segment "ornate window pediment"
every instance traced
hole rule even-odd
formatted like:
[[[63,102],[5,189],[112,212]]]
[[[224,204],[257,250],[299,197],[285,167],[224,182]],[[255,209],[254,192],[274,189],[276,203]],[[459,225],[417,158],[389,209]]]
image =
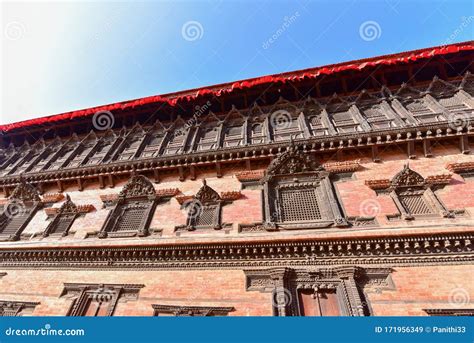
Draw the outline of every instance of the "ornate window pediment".
[[[298,147],[292,144],[287,150],[271,162],[262,181],[264,186],[265,224],[268,228],[283,229],[321,228],[335,226],[347,226],[348,224],[344,217],[335,195],[331,181],[329,177],[330,173],[317,163],[311,155],[300,151]]]
[[[135,174],[123,188],[114,204],[115,205],[109,214],[99,234],[100,238],[111,237],[146,236],[149,234],[149,226],[158,201],[158,197],[153,185],[149,179],[142,175]]]
[[[14,190],[8,199],[8,201],[3,207],[2,213],[0,215],[0,240],[18,240],[21,234],[37,211],[42,205],[38,190],[30,184],[27,184],[22,177],[18,186]]]

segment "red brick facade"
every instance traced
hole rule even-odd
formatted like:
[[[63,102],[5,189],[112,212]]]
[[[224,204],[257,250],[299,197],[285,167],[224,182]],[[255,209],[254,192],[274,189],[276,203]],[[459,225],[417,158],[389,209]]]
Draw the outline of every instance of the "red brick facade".
[[[231,308],[226,314],[236,316],[299,315],[298,289],[313,289],[317,298],[333,291],[337,294],[341,315],[427,315],[426,310],[474,310],[474,286],[468,275],[473,275],[474,199],[473,156],[468,153],[472,135],[472,127],[470,122],[455,133],[448,130],[445,122],[433,123],[414,140],[405,137],[407,130],[416,134],[416,129],[406,128],[403,137],[385,131],[373,134],[384,137],[375,157],[369,140],[368,146],[351,148],[364,133],[354,132],[354,141],[344,141],[341,149],[316,149],[303,139],[280,143],[276,149],[245,155],[222,155],[222,162],[199,163],[180,161],[148,168],[146,164],[137,164],[132,171],[116,168],[113,172],[97,169],[99,174],[56,174],[40,179],[27,171],[17,179],[7,173],[1,176],[3,216],[12,200],[12,194],[24,184],[34,186],[43,203],[14,242],[5,238],[0,245],[0,302],[37,303],[29,312],[18,311],[19,315],[58,316],[68,315],[74,306],[89,306],[85,302],[81,305],[81,284],[100,291],[116,287],[111,285],[137,285],[132,291],[123,286],[111,313],[116,316],[150,316],[154,314],[153,305],[167,305],[176,307]],[[292,148],[315,160],[319,172],[329,176],[343,220],[315,228],[287,229],[265,214],[265,180],[273,163]],[[144,175],[156,192],[148,199],[158,199],[145,234],[100,238],[112,210],[128,199],[121,192],[134,175]],[[432,190],[441,212],[404,217],[394,197],[403,197],[397,191],[394,177],[407,168],[422,177],[424,189]],[[218,227],[200,228],[191,226],[185,205],[198,197],[199,191],[207,186],[211,189],[222,209]],[[70,201],[79,208],[75,219],[63,235],[43,235],[65,202]],[[11,133],[3,135],[3,143],[17,141],[18,137]],[[447,78],[456,83],[466,76]],[[430,152],[426,150],[426,140],[430,140]],[[329,204],[320,204],[324,210]],[[454,54],[453,59],[464,57]]]

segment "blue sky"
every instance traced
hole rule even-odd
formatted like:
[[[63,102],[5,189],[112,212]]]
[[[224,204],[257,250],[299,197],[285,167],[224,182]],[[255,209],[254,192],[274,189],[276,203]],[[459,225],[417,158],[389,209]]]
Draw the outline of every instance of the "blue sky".
[[[464,41],[473,39],[474,10],[472,1],[449,0],[441,1],[414,1],[392,0],[370,1],[244,1],[230,1],[64,2],[2,2],[2,78],[0,123],[5,123],[125,100],[247,78],[431,46]]]

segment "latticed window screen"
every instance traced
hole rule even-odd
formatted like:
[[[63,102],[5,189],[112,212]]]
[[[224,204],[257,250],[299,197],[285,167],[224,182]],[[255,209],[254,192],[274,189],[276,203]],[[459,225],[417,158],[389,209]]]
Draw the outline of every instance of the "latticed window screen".
[[[119,217],[117,218],[116,225],[110,230],[116,232],[121,231],[130,231],[139,230],[143,224],[148,210],[151,205],[147,203],[143,202],[142,203],[132,204],[123,205],[119,213]]]
[[[63,234],[68,230],[75,218],[75,214],[61,214],[55,224],[51,231],[51,234]]]
[[[455,96],[447,98],[442,98],[438,99],[438,102],[443,106],[450,111],[458,111],[468,109],[468,107],[458,99]]]
[[[319,198],[316,189],[312,188],[291,188],[287,189],[282,189],[279,191],[280,199],[281,222],[308,221],[313,221],[322,219],[319,202]]]
[[[193,218],[190,219],[191,223],[195,226],[206,227],[210,227],[214,226],[218,224],[218,205],[205,205],[200,209],[198,215],[197,215]]]
[[[16,316],[18,315],[19,309],[18,307],[0,307],[0,316],[3,317]]]
[[[428,204],[423,194],[410,194],[406,195],[399,195],[398,197],[401,203],[409,214],[429,214],[434,213],[432,209]]]
[[[24,208],[16,214],[8,216],[4,215],[2,223],[0,225],[0,234],[5,235],[12,235],[16,233],[29,219],[31,213],[31,209]]]

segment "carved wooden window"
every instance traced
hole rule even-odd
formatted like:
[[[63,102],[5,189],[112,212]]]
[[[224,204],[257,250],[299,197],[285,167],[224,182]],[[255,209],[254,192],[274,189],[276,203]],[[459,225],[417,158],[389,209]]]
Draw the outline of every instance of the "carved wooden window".
[[[88,140],[80,143],[80,145],[76,151],[74,151],[74,156],[70,162],[65,166],[69,167],[76,167],[80,166],[83,160],[90,154],[96,143],[95,139],[90,141],[90,139]]]
[[[81,212],[80,208],[73,203],[68,195],[66,195],[66,200],[63,205],[59,208],[55,214],[53,214],[53,218],[45,230],[43,234],[44,237],[51,235],[65,236],[69,233],[69,229],[70,229],[75,219],[79,216]]]
[[[179,128],[170,133],[170,136],[167,141],[168,141],[165,149],[164,150],[164,155],[171,155],[181,153],[183,152],[185,147],[184,146],[190,129],[182,127],[184,128]]]
[[[0,300],[0,317],[24,316],[31,316],[35,308],[39,303],[37,302],[26,302],[12,301]]]
[[[241,125],[238,125],[226,126],[224,132],[224,147],[235,147],[240,146],[244,144],[244,127],[241,123]]]
[[[95,165],[100,163],[106,156],[109,151],[113,146],[113,144],[116,139],[115,135],[111,133],[99,140],[99,141],[94,148],[92,154],[85,159],[82,164]]]
[[[131,284],[72,284],[67,283],[60,297],[72,299],[72,303],[67,315],[70,316],[112,316],[114,313],[119,303],[137,299],[139,290],[145,285]]]
[[[348,226],[336,197],[328,172],[321,166],[317,165],[311,156],[300,151],[298,147],[291,145],[286,152],[277,157],[269,166],[263,180],[264,188],[265,212],[265,225],[277,229],[320,228],[334,226]]]
[[[0,215],[0,240],[19,240],[21,233],[26,227],[29,222],[41,206],[41,200],[38,191],[32,186],[28,184],[23,180],[21,180],[19,185],[15,189],[10,196],[6,205],[4,205],[2,212]]]
[[[100,232],[99,237],[104,238],[108,236],[112,237],[139,236],[144,236],[148,235],[150,222],[154,212],[158,199],[153,185],[145,176],[139,175],[133,175],[129,182],[124,186],[117,199],[114,203],[114,207],[109,214]]]
[[[196,316],[200,317],[203,316],[227,316],[229,312],[233,311],[235,309],[232,307],[221,307],[199,306],[184,306],[162,305],[152,305],[154,312],[154,316],[185,316],[183,317]]]
[[[197,151],[201,151],[215,149],[218,147],[219,129],[216,125],[210,125],[203,127],[202,126],[199,130],[199,136],[197,144]]]
[[[298,299],[300,314],[302,316],[340,316],[341,312],[338,297],[335,290],[318,290],[316,291],[312,289],[298,289]]]
[[[63,163],[71,156],[75,149],[77,145],[77,143],[66,143],[58,152],[47,164],[44,169],[56,169],[60,168]]]
[[[331,113],[332,121],[337,131],[341,133],[347,133],[358,132],[359,124],[355,121],[352,113],[352,109],[348,109],[344,111],[339,111]]]
[[[252,144],[258,144],[265,143],[266,136],[263,123],[252,123],[250,129],[250,139]]]
[[[445,207],[439,200],[429,185],[421,175],[410,169],[408,165],[405,165],[404,169],[393,178],[387,191],[389,192],[400,212],[401,217],[408,220],[413,219],[416,217],[431,216],[436,216],[441,215],[445,217],[450,217],[454,216],[454,211],[448,211]]]
[[[371,284],[387,286],[390,281],[389,277],[391,270],[387,268],[363,268],[351,266],[346,267],[297,269],[287,268],[280,268],[245,270],[247,291],[273,292],[272,304],[275,316],[366,316],[371,314],[363,289]]]
[[[164,139],[165,135],[165,133],[161,131],[157,130],[153,130],[147,135],[143,150],[140,156],[145,158],[158,156],[160,152],[161,145]]]
[[[308,121],[310,126],[311,132],[313,136],[324,136],[328,134],[328,130],[327,129],[323,124],[322,119],[320,115],[315,115],[310,117],[309,116]]]
[[[187,215],[186,225],[184,228],[190,231],[198,229],[221,229],[221,209],[223,201],[217,192],[207,185],[205,180],[203,180],[203,185],[194,198],[188,201],[187,201],[182,205]],[[181,227],[177,228],[181,230]]]
[[[124,140],[119,146],[113,154],[112,160],[117,160],[121,161],[126,160],[130,160],[134,158],[138,152],[138,148],[139,149],[145,136],[144,132],[140,125],[135,126],[131,132],[126,136]]]

